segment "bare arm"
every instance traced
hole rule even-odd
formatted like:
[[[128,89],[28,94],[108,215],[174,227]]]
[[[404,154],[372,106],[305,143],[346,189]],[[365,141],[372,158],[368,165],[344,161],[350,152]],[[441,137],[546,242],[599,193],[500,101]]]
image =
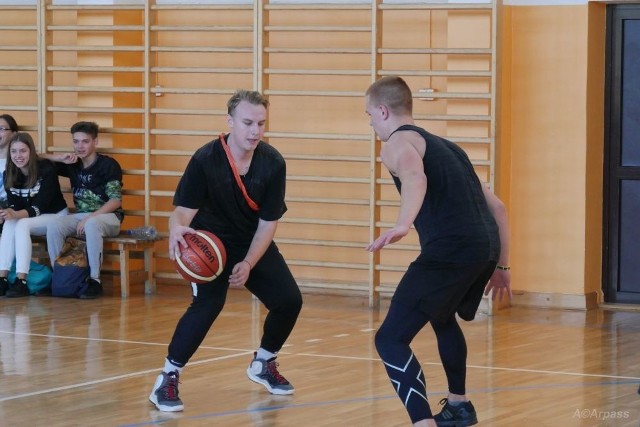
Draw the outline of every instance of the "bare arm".
[[[255,233],[248,251],[243,261],[236,264],[233,268],[232,273],[229,278],[229,282],[230,286],[236,288],[241,287],[245,284],[249,277],[250,271],[262,257],[273,240],[277,227],[279,221],[265,221],[260,219]]]
[[[483,191],[490,210],[499,228],[499,234],[501,249],[498,265],[503,266],[509,266],[509,230],[506,209],[502,201],[483,185]],[[485,290],[485,295],[488,295],[493,290],[492,299],[498,298],[500,301],[505,295],[511,299],[510,276],[510,271],[500,269],[496,269],[493,274]]]
[[[104,214],[111,213],[115,211],[122,206],[122,201],[118,199],[109,199],[108,201],[97,210],[92,213],[92,215]]]
[[[85,225],[88,219],[92,216],[111,213],[117,210],[122,205],[122,201],[118,199],[110,199],[97,210],[93,212],[89,215],[83,218],[77,225],[76,231],[78,235],[84,234]]]
[[[74,153],[39,153],[38,156],[42,158],[57,162],[60,162],[68,164],[74,164],[77,160],[77,155]]]
[[[375,251],[402,238],[407,234],[417,215],[423,203],[427,189],[427,181],[421,155],[412,143],[406,140],[414,135],[404,135],[404,139],[397,139],[386,144],[381,152],[382,163],[401,181],[401,195],[400,208],[395,226],[382,234],[366,248],[370,251]]]

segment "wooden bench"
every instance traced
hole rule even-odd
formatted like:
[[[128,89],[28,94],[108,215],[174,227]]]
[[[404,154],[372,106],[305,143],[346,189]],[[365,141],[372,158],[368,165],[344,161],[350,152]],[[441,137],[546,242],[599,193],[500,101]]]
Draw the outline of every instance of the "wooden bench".
[[[154,248],[156,240],[142,240],[123,233],[116,237],[105,237],[103,241],[104,261],[109,261],[109,251],[116,255],[113,260],[119,262],[119,269],[118,273],[120,278],[121,298],[128,298],[130,291],[130,284],[133,283],[134,276],[140,276],[140,272],[144,279],[144,294],[153,294],[156,290]],[[34,258],[38,258],[42,262],[43,255],[48,258],[46,251],[46,238],[43,236],[32,236],[32,241],[34,245]],[[131,270],[131,259],[144,259],[144,270]],[[38,251],[35,246],[40,246]]]

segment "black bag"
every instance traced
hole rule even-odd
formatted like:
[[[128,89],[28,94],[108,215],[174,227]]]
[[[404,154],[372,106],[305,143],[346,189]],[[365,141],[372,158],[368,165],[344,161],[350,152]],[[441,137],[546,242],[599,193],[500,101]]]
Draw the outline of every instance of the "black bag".
[[[87,286],[86,281],[90,273],[86,249],[86,241],[71,237],[67,237],[61,253],[55,261],[53,270],[52,285],[52,295],[60,297],[78,297],[86,290]]]

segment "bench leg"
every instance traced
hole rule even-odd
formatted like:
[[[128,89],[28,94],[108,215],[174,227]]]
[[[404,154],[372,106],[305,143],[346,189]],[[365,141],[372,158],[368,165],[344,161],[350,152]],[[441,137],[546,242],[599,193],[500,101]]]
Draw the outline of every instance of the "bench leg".
[[[144,248],[144,267],[147,274],[147,277],[145,281],[145,294],[155,294],[156,290],[155,275],[155,259],[153,255],[154,251],[153,247],[149,248]]]
[[[121,291],[121,297],[126,299],[129,295],[129,273],[130,269],[129,260],[129,249],[123,244],[119,244],[120,275]]]

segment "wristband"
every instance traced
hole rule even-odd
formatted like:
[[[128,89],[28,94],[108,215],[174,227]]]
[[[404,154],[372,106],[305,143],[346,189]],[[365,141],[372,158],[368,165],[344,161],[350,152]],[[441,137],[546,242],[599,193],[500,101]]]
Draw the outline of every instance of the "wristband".
[[[504,271],[508,271],[512,268],[510,266],[496,265],[496,269],[502,270]]]
[[[246,262],[250,267],[251,270],[252,268],[252,266],[250,262],[245,259],[243,259],[242,262]]]

